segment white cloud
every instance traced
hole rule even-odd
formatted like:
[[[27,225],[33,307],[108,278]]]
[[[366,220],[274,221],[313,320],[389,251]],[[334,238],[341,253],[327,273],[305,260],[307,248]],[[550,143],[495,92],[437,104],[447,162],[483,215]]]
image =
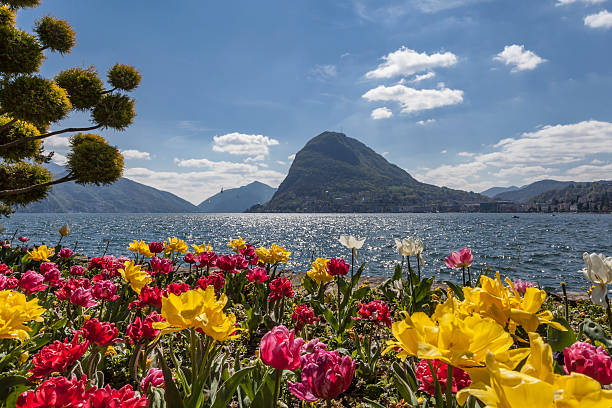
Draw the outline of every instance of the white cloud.
[[[55,151],[51,161],[58,165],[63,166],[64,166],[67,164],[68,160],[66,156],[56,152]]]
[[[515,72],[527,70],[532,70],[542,63],[546,61],[546,60],[540,57],[533,52],[528,50],[525,50],[524,45],[518,45],[514,44],[506,47],[492,59],[501,62],[507,65],[513,66],[511,72]]]
[[[461,152],[457,153],[458,156],[463,157],[470,157],[474,156],[474,153],[470,152]]]
[[[444,106],[459,104],[463,102],[463,90],[454,90],[446,88],[438,89],[423,89],[419,90],[401,85],[388,86],[381,85],[361,95],[363,98],[369,101],[392,101],[397,102],[401,105],[403,113],[408,113],[432,109]]]
[[[558,0],[556,4],[557,6],[561,6],[566,5],[577,3],[595,4],[599,4],[604,2],[608,0]]]
[[[366,73],[366,78],[390,78],[396,76],[405,76],[429,70],[436,67],[447,67],[457,64],[457,59],[456,55],[450,52],[430,54],[421,53],[403,46],[396,51],[390,53],[382,58],[384,61],[375,69]]]
[[[201,171],[182,172],[168,171],[158,171],[146,168],[127,168],[124,172],[125,177],[162,190],[171,192],[188,200],[194,204],[198,204],[205,199],[219,192],[221,188],[227,189],[245,185],[254,181],[260,181],[276,188],[284,178],[285,174],[275,171],[261,168],[257,166],[240,163],[222,162],[214,162],[208,161]]]
[[[391,110],[385,107],[380,107],[382,108],[377,108],[372,111],[371,114],[371,118],[375,120],[384,119],[389,118],[393,116],[393,114]]]
[[[425,120],[420,120],[416,122],[417,125],[424,126],[435,123],[437,121],[434,119],[429,119]],[[445,150],[444,152],[446,152]]]
[[[385,157],[390,153],[386,151],[380,154],[383,155],[381,156]]]
[[[612,13],[606,10],[603,10],[598,13],[586,16],[584,20],[584,24],[592,28],[598,28],[607,29],[612,27]]]
[[[472,159],[469,163],[445,164],[436,168],[418,169],[414,172],[417,179],[438,185],[480,191],[496,185],[523,184],[547,178],[562,180],[589,181],[604,179],[612,179],[612,163],[598,159],[594,160],[594,156],[603,157],[612,155],[612,123],[592,120],[565,125],[544,126],[535,131],[523,133],[520,137],[503,139],[491,147],[492,151],[473,155]]]
[[[52,150],[66,152],[69,150],[70,144],[70,137],[56,136],[51,136],[44,139],[44,145],[47,150]]]
[[[279,160],[277,160],[276,163],[280,165],[284,165],[283,166],[287,165],[287,162]]]
[[[337,69],[335,65],[316,65],[310,72],[310,76],[315,79],[325,81],[333,78],[337,76]]]
[[[267,156],[269,153],[269,147],[279,144],[278,140],[261,135],[245,134],[236,132],[228,134],[213,137],[214,143],[213,150],[219,152],[223,152],[235,155],[257,156],[262,155]]]
[[[410,82],[415,83],[421,82],[421,81],[433,78],[436,76],[435,72],[431,71],[430,72],[420,75],[416,75],[412,80],[411,78]]]
[[[261,162],[265,160],[265,156],[263,155],[256,155],[258,156],[250,157],[246,158],[244,161],[245,163],[254,162]]]
[[[447,150],[443,150],[439,153],[444,154],[448,153],[447,152]]]
[[[151,157],[149,152],[144,152],[137,150],[129,149],[127,150],[122,150],[121,153],[124,157],[126,159],[138,159],[151,160]]]
[[[294,160],[296,155],[297,154],[293,154],[288,156],[288,160]]]

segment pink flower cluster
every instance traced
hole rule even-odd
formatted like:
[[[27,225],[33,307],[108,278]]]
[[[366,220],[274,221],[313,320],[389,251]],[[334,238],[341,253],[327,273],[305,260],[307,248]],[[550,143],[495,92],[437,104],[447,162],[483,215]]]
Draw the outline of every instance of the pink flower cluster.
[[[534,288],[538,286],[533,282],[527,281],[523,281],[519,279],[518,279],[513,282],[515,288],[519,294],[524,295],[528,287],[529,288]]]
[[[389,306],[383,301],[378,299],[367,303],[368,304],[361,304],[358,311],[359,315],[358,319],[371,321],[381,326],[391,327],[392,323],[390,316]]]
[[[607,385],[612,383],[612,362],[610,357],[606,351],[601,347],[596,347],[591,344],[582,342],[576,342],[571,347],[563,349],[564,361],[564,369],[567,374],[574,372],[580,373],[588,376],[598,381],[603,385]]]
[[[448,267],[453,269],[465,267],[470,267],[473,261],[473,256],[471,250],[467,248],[463,248],[458,252],[453,250],[445,259],[445,263]]]
[[[447,364],[438,360],[426,360],[422,359],[417,365],[415,374],[419,383],[419,389],[424,392],[430,395],[434,395],[435,391],[435,383],[429,364],[431,364],[436,375],[437,380],[440,384],[442,390],[446,390],[447,378],[447,372],[448,368]],[[453,367],[452,386],[453,393],[455,393],[471,384],[471,380],[469,376],[465,371],[455,367]]]

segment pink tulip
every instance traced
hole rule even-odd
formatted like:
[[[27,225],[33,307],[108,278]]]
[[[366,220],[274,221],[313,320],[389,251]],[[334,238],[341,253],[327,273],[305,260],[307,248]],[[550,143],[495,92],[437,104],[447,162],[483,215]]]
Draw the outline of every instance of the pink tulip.
[[[94,298],[101,300],[113,301],[119,298],[116,294],[117,290],[117,286],[112,281],[106,280],[102,280],[95,283],[92,290],[92,294]]]
[[[467,248],[462,248],[459,252],[453,251],[445,258],[445,262],[448,267],[453,269],[457,268],[466,267],[470,267],[473,261],[473,256],[471,250]]]
[[[41,274],[45,275],[44,274],[53,269],[57,269],[57,264],[56,264],[52,262],[42,262],[39,269]]]
[[[23,290],[28,294],[39,292],[46,289],[49,286],[44,284],[43,285],[44,279],[43,275],[39,274],[32,270],[28,270],[22,275],[19,281],[19,287]]]
[[[60,258],[65,259],[69,258],[73,255],[73,251],[68,248],[65,248],[65,247],[61,249],[58,255]]]
[[[301,357],[302,372],[301,373],[301,383],[296,383],[288,382],[288,389],[299,399],[310,402],[314,402],[319,399],[324,399],[328,400],[336,398],[340,394],[348,389],[351,383],[355,373],[356,363],[348,356],[341,357],[337,351],[327,351],[325,347],[317,341],[318,345],[310,347],[313,351]]]
[[[159,253],[163,252],[164,246],[163,242],[157,241],[153,241],[148,244],[149,248],[149,251],[156,254]]]
[[[94,300],[92,298],[92,293],[90,289],[86,289],[82,287],[78,287],[71,293],[70,298],[70,303],[78,306],[87,307],[97,306],[99,304]]]
[[[260,343],[260,356],[264,364],[279,370],[286,369],[293,370],[300,368],[300,353],[304,340],[301,338],[295,338],[294,329],[290,333],[286,327],[281,325],[274,328],[264,335]]]
[[[0,290],[11,289],[18,287],[19,282],[16,278],[12,277],[7,277],[6,275],[0,274]]]
[[[20,242],[25,243],[27,243],[29,240],[29,238],[24,236],[20,236],[17,238]]]
[[[156,274],[168,274],[173,271],[172,259],[166,258],[159,258],[155,256],[150,259],[150,264],[152,271]]]
[[[69,271],[71,275],[76,276],[83,276],[86,272],[85,268],[81,265],[75,265],[71,267]]]
[[[63,279],[61,278],[61,274],[59,270],[60,269],[54,268],[47,271],[43,274],[44,276],[44,282],[49,283],[53,286],[61,286],[63,283]]]
[[[147,393],[151,386],[159,388],[165,388],[163,373],[161,369],[157,368],[150,368],[145,377],[141,380],[140,384],[140,388],[143,393]]]
[[[577,342],[563,351],[564,357],[565,370],[567,374],[574,372],[580,373],[588,376],[596,380],[603,385],[607,385],[612,383],[612,362],[610,357],[606,351],[601,347],[596,347],[591,344],[582,342]]]
[[[534,283],[529,281],[523,281],[519,279],[518,279],[513,282],[513,283],[516,290],[520,295],[524,295],[528,287],[529,288],[535,288],[538,286]]]

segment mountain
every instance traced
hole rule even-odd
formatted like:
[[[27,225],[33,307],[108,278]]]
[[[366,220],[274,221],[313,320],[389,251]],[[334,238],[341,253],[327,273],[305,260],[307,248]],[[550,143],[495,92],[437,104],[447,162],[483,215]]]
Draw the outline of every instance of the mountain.
[[[530,199],[527,203],[528,209],[540,211],[578,211],[601,212],[612,212],[612,181],[599,181],[597,182],[573,183],[562,189],[549,190]]]
[[[517,190],[505,192],[495,195],[494,198],[501,201],[512,201],[520,203],[524,203],[528,201],[532,198],[547,191],[561,189],[575,183],[571,181],[566,182],[551,180],[542,180],[525,186],[523,186]]]
[[[520,188],[516,186],[511,186],[509,187],[493,187],[481,192],[482,195],[492,198],[501,193],[518,190]]]
[[[263,183],[256,181],[242,187],[225,190],[212,196],[205,200],[197,206],[199,211],[209,213],[228,213],[243,212],[254,205],[267,203],[277,190]]]
[[[385,158],[357,140],[336,132],[324,132],[309,141],[297,154],[286,177],[270,201],[266,204],[250,209],[259,212],[392,212],[425,211],[459,211],[463,204],[485,202],[492,200],[478,194],[420,183],[399,167],[388,162]]]
[[[173,194],[150,187],[125,178],[121,178],[111,185],[101,186],[90,185],[86,186],[80,185],[73,182],[63,183],[54,186],[44,200],[32,203],[23,208],[18,209],[18,212],[77,213],[97,212],[102,213],[126,213],[130,212],[139,213],[184,212],[193,212],[198,210],[196,206]],[[46,166],[57,176],[62,177],[65,173],[65,168],[50,163]]]

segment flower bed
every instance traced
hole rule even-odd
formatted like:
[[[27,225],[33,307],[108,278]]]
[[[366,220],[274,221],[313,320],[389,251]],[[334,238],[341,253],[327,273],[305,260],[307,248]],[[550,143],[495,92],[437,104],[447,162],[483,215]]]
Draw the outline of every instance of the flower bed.
[[[256,248],[240,238],[229,241],[227,250],[216,252],[206,243],[191,246],[177,237],[157,242],[134,241],[128,245],[133,257],[96,256],[85,260],[66,247],[29,246],[26,236],[4,243],[0,251],[0,400],[5,407],[230,407],[323,406],[368,407],[525,407],[612,407],[612,362],[608,353],[612,345],[603,326],[612,321],[606,287],[612,280],[612,258],[585,253],[585,276],[595,284],[591,294],[594,304],[551,301],[536,284],[472,272],[472,253],[466,248],[448,255],[446,266],[462,270],[462,286],[447,281],[445,288],[435,286],[424,265],[422,241],[416,239],[396,240],[399,261],[392,277],[373,289],[359,281],[368,262],[356,264],[363,240],[344,235],[339,241],[347,248],[347,258],[315,259],[297,288],[294,274],[282,268],[292,254],[280,245]]]

